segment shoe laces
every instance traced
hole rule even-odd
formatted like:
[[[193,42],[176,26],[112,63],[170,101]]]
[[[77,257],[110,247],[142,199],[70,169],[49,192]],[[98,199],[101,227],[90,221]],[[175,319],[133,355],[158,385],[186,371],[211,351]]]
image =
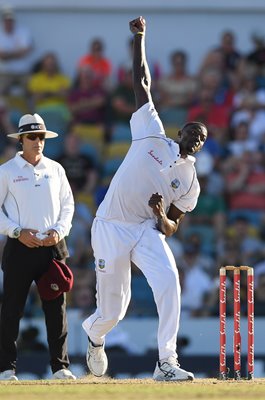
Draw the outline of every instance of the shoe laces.
[[[90,356],[93,357],[94,360],[101,360],[103,353],[103,345],[101,346],[93,346],[91,343],[90,348]]]
[[[165,359],[160,360],[160,365],[166,364],[165,363],[169,365],[169,367],[178,368],[180,367],[180,365],[177,358],[173,356],[171,356]]]

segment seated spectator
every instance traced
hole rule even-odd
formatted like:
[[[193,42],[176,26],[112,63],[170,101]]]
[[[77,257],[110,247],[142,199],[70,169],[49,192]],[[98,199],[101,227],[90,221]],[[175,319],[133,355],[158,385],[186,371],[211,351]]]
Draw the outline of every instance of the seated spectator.
[[[73,192],[75,196],[81,191],[85,191],[93,194],[97,180],[98,173],[94,161],[87,155],[82,153],[82,143],[78,137],[74,134],[70,132],[70,133],[66,135],[64,143],[64,149],[62,153],[57,160],[64,168],[69,182]]]
[[[202,307],[198,312],[198,316],[202,317],[206,317],[210,316],[215,317],[219,317],[219,275],[213,280],[211,289],[205,294],[203,301]],[[232,277],[227,274],[226,285],[226,316],[232,316],[233,314],[234,295]]]
[[[99,85],[108,88],[110,83],[109,81],[112,70],[112,65],[109,59],[106,58],[104,54],[104,44],[102,40],[98,38],[96,38],[91,41],[88,53],[81,57],[78,62],[78,68],[86,66],[90,68],[93,73],[93,80],[94,85]]]
[[[224,234],[222,238],[222,243],[219,243],[219,251],[217,256],[216,271],[215,270],[216,277],[219,273],[219,267],[221,266],[232,265],[236,266],[237,265],[244,265],[240,249],[239,243],[235,236],[231,237],[226,230],[225,230]]]
[[[254,68],[254,70],[258,78],[258,82],[260,86],[261,87],[265,88],[265,36],[264,34],[259,32],[254,32],[251,37],[254,47],[247,55],[246,57],[247,65],[249,65]]]
[[[187,240],[184,244],[184,254],[182,259],[178,260],[178,266],[180,277],[180,281],[182,293],[182,316],[190,317],[199,315],[200,309],[202,308],[204,296],[211,290],[212,285],[210,276],[205,270],[211,268],[207,260],[206,264],[203,257],[198,254],[198,245],[194,242]]]
[[[222,105],[227,107],[231,107],[233,102],[234,94],[234,89],[230,85],[226,85],[224,81],[222,72],[217,69],[208,69],[201,73],[199,84],[203,88],[207,88],[214,93],[214,98],[215,104]],[[195,96],[194,103],[196,104],[197,99]]]
[[[57,57],[54,53],[49,52],[44,55],[40,62],[38,71],[33,73],[30,78],[28,84],[28,89],[32,99],[32,103],[33,110],[42,115],[43,112],[55,110],[58,115],[59,113],[63,120],[69,121],[69,112],[67,104],[67,96],[70,86],[70,78],[65,75],[61,71]]]
[[[69,92],[68,99],[68,103],[71,114],[71,123],[74,124],[80,123],[81,124],[101,124],[105,122],[106,109],[106,101],[107,93],[105,89],[98,84],[95,86],[94,75],[93,71],[87,65],[79,68],[76,78],[72,87]]]
[[[131,68],[125,69],[124,67],[122,76],[119,82],[111,95],[111,100],[110,100],[112,112],[111,113],[112,122],[114,125],[117,124],[124,123],[129,124],[132,114],[135,110],[135,98],[133,88],[132,76],[132,72]]]
[[[257,141],[252,138],[249,137],[249,123],[246,121],[242,121],[235,125],[233,129],[231,129],[231,139],[227,144],[227,148],[228,154],[232,156],[239,157],[243,155],[243,153],[248,152],[252,152],[258,150],[259,144]]]
[[[255,75],[251,74],[243,77],[241,81],[241,84],[238,89],[234,96],[233,103],[233,112],[231,118],[231,126],[234,127],[238,124],[242,122],[247,122],[249,125],[249,134],[250,138],[256,140],[258,144],[264,140],[265,134],[265,130],[264,126],[265,122],[265,90],[263,87],[262,89],[257,87],[257,81]]]
[[[209,190],[210,178],[213,167],[213,161],[211,166],[208,167],[209,161],[207,161],[207,157],[211,157],[205,152],[201,152],[197,158],[196,167],[201,189],[201,192],[196,206],[190,215],[190,222],[193,228],[195,226],[203,231],[207,228],[209,237],[206,240],[206,246],[208,246],[208,251],[213,254],[215,253],[216,240],[223,235],[226,222],[226,205],[223,196],[218,193],[217,194],[213,193]]]
[[[237,70],[239,63],[242,58],[241,52],[236,48],[236,40],[235,33],[232,31],[227,30],[222,33],[220,46],[217,48],[222,52],[224,59],[224,66],[225,70],[229,73],[233,73]]]
[[[265,257],[265,253],[264,244],[261,239],[259,230],[255,226],[251,224],[250,220],[243,214],[243,215],[238,214],[234,219],[234,221],[227,226],[226,233],[227,237],[231,239],[236,245],[239,250],[241,255],[242,265],[247,265],[251,266],[257,263],[261,258]]]
[[[183,254],[176,260],[178,267],[184,269],[188,271],[192,271],[196,267],[203,271],[209,276],[211,276],[215,262],[213,258],[203,252],[203,247],[202,238],[199,232],[194,232],[191,225],[191,229],[187,229],[187,231],[182,235],[183,249]]]
[[[188,111],[187,120],[192,120],[199,121],[203,123],[207,126],[210,138],[212,137],[219,143],[223,146],[227,139],[227,129],[229,125],[229,113],[230,111],[228,107],[224,105],[216,104],[215,99],[215,91],[211,88],[205,87],[200,88],[198,103],[190,107]]]
[[[33,47],[33,42],[31,34],[28,28],[20,25],[17,23],[14,11],[10,8],[7,7],[2,9],[2,26],[0,32],[0,94],[9,95],[18,93],[24,96],[27,81],[31,66],[31,55]]]
[[[239,214],[249,218],[251,223],[259,227],[264,217],[265,211],[264,207],[265,201],[265,170],[263,153],[258,151],[253,152],[246,152],[240,157],[230,157],[223,166],[225,175],[227,196],[228,200],[229,216],[230,221]]]
[[[195,78],[189,75],[187,69],[187,54],[183,51],[175,51],[171,56],[170,60],[171,62],[171,73],[167,76],[159,80],[158,85],[158,105],[159,107],[161,120],[166,124],[175,124],[179,126],[186,122],[188,108],[192,103],[198,86]]]
[[[209,71],[216,70],[214,71],[219,71],[222,77],[222,86],[227,87],[229,87],[231,83],[229,79],[229,76],[226,70],[225,59],[224,53],[222,49],[218,48],[214,48],[216,49],[211,49],[204,57],[198,72],[198,79],[201,79],[201,76]]]

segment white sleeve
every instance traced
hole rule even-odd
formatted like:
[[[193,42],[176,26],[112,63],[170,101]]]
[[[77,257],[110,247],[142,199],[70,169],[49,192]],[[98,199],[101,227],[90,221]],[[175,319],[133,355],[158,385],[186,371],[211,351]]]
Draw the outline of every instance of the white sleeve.
[[[1,168],[0,169],[0,189],[1,187],[0,194],[0,234],[6,235],[7,236],[12,237],[13,232],[18,226],[18,224],[10,219],[4,212],[3,207],[6,197],[8,193],[8,179],[7,172],[3,167]]]
[[[197,178],[195,178],[190,189],[187,193],[183,195],[177,200],[173,202],[173,205],[183,212],[185,213],[187,212],[191,212],[196,206],[200,192],[200,187]]]
[[[149,102],[145,104],[134,113],[131,118],[130,123],[132,136],[132,140],[142,139],[148,137],[152,136],[161,137],[161,136],[165,137],[165,133],[163,125],[154,106],[153,102]]]
[[[74,212],[74,200],[71,188],[66,176],[64,168],[60,166],[58,171],[60,175],[61,184],[60,193],[60,199],[61,209],[58,221],[56,223],[52,228],[58,232],[60,240],[69,234],[70,230],[72,226],[72,220]]]

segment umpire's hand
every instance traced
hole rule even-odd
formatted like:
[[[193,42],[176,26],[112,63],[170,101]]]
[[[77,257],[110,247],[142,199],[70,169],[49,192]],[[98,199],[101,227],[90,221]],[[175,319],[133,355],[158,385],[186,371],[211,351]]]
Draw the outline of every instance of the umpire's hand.
[[[50,246],[56,245],[59,241],[59,234],[53,229],[46,231],[45,234],[48,235],[47,238],[46,238],[42,240],[43,244],[43,246],[49,247]]]
[[[18,240],[26,246],[30,248],[33,248],[43,246],[42,240],[41,240],[36,237],[36,233],[39,231],[32,229],[22,229],[19,237]]]

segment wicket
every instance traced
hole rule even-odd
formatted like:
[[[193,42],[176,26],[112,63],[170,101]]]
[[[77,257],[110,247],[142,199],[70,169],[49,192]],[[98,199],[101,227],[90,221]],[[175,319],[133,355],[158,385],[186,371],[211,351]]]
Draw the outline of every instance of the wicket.
[[[234,329],[233,344],[234,366],[234,379],[237,380],[241,379],[241,339],[240,324],[241,316],[240,293],[240,275],[241,271],[247,271],[247,307],[248,329],[248,340],[247,363],[247,379],[252,380],[254,376],[254,271],[252,267],[246,266],[224,266],[220,268],[219,303],[220,331],[220,350],[219,373],[219,379],[224,380],[228,379],[228,371],[226,363],[226,271],[233,271],[233,286],[234,308],[233,312],[234,314]]]

